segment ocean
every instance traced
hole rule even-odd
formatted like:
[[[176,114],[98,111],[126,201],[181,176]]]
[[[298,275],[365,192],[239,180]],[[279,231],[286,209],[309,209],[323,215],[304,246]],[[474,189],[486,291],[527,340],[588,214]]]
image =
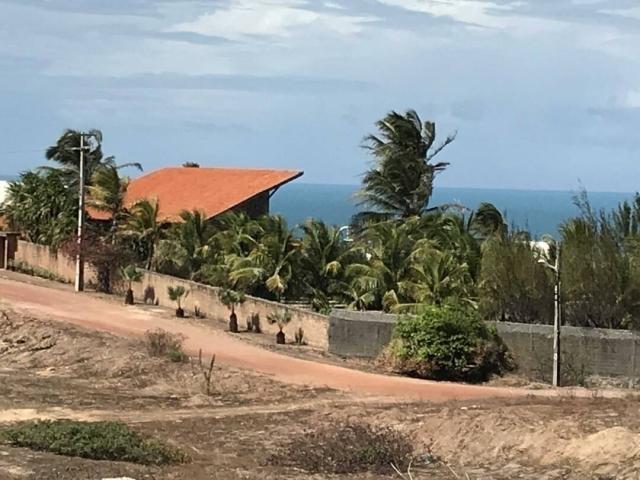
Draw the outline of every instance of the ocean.
[[[573,197],[576,192],[564,191],[545,191],[502,189],[458,188],[435,187],[431,206],[453,203],[461,204],[470,209],[474,209],[482,202],[492,202],[505,215],[509,224],[530,231],[536,238],[546,234],[557,235],[559,224],[579,213],[573,202]],[[354,185],[309,184],[294,182],[282,187],[273,197],[271,203],[271,212],[282,214],[291,227],[297,225],[312,217],[321,219],[327,223],[341,226],[348,224],[351,218],[358,210],[352,197],[360,186]],[[589,192],[589,199],[594,209],[612,210],[622,201],[632,199],[633,193]],[[12,176],[0,176],[0,180],[14,180]]]
[[[564,191],[548,191],[435,187],[431,206],[453,203],[459,203],[470,209],[474,209],[482,202],[491,202],[505,215],[509,224],[530,231],[536,238],[546,234],[557,235],[559,224],[579,213],[573,202],[573,198],[576,192]],[[352,215],[359,210],[353,200],[353,195],[359,187],[354,185],[330,185],[294,183],[281,188],[273,197],[271,203],[271,212],[283,215],[291,226],[299,224],[311,217],[318,218],[335,225],[347,225]],[[589,199],[594,209],[614,209],[621,201],[633,199],[633,193],[589,192]]]

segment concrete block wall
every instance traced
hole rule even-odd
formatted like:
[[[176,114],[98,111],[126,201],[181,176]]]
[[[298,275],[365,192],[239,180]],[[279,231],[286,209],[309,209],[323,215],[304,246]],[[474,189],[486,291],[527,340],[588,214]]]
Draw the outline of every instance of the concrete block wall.
[[[48,246],[36,244],[27,241],[19,240],[17,243],[17,248],[15,252],[14,262],[19,262],[34,268],[40,269],[47,272],[55,275],[67,282],[73,283],[75,279],[75,263],[73,259],[65,255],[61,252],[55,252]],[[89,284],[97,282],[97,276],[95,270],[89,265],[85,265],[85,281]]]
[[[285,307],[292,315],[292,321],[283,329],[288,341],[294,339],[298,327],[303,329],[305,342],[312,347],[328,350],[328,317],[309,310],[289,306],[254,297],[247,297],[247,301],[235,309],[241,330],[246,326],[246,320],[253,314],[257,313],[260,317],[262,331],[268,335],[275,335],[278,330],[277,325],[268,325],[267,318],[269,314],[281,312]],[[146,294],[153,292],[153,301],[157,300],[158,304],[171,307],[176,305],[168,298],[167,287],[182,285],[190,294],[183,300],[183,308],[192,313],[197,306],[208,318],[227,323],[230,312],[218,299],[218,289],[186,280],[145,270],[142,281],[134,283],[133,288],[136,301],[143,302]],[[15,260],[51,273],[68,282],[73,282],[75,277],[75,264],[73,260],[62,253],[53,252],[49,247],[19,240]],[[97,277],[94,270],[87,266],[85,277],[88,282],[95,281]]]
[[[566,326],[562,328],[561,343],[561,370],[566,383],[580,383],[590,376],[617,377],[628,379],[630,384],[636,384],[640,376],[640,333],[631,331],[570,327]],[[331,314],[329,324],[329,352],[346,357],[351,356],[369,358],[376,358],[388,344],[392,337],[397,316],[370,312],[353,312],[334,310]],[[497,332],[509,349],[515,361],[519,371],[531,377],[546,381],[551,381],[553,344],[553,327],[549,325],[533,325],[501,322],[497,324]]]

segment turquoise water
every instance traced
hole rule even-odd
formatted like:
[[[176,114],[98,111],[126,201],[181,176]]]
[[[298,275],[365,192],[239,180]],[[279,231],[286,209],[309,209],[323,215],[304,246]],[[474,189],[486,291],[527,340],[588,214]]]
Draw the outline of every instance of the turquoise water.
[[[460,203],[472,209],[484,201],[494,203],[506,216],[509,224],[529,230],[533,235],[556,234],[558,226],[565,220],[579,213],[573,202],[574,192],[564,191],[539,191],[496,189],[436,188],[431,204],[434,206],[449,203]],[[331,224],[342,225],[348,224],[352,215],[358,211],[352,197],[358,187],[347,185],[328,185],[293,183],[280,189],[272,198],[271,212],[282,214],[292,226],[298,224],[310,217],[319,218]],[[616,207],[620,201],[632,198],[633,194],[624,193],[590,192],[589,199],[595,209],[610,209]]]

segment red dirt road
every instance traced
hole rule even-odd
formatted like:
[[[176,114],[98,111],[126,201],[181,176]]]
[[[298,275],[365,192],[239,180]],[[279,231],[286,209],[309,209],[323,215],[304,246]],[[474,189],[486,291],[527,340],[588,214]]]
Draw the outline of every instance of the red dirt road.
[[[194,354],[201,348],[206,355],[215,354],[217,363],[253,370],[271,376],[275,379],[287,383],[331,388],[366,395],[393,397],[403,399],[438,401],[482,398],[523,396],[531,392],[526,390],[431,382],[414,379],[373,374],[332,365],[285,356],[241,341],[226,333],[187,321],[166,318],[157,309],[126,307],[90,294],[77,294],[66,287],[46,287],[35,281],[24,282],[13,279],[30,279],[19,275],[10,274],[10,278],[0,276],[0,304],[5,303],[15,311],[28,313],[36,317],[71,323],[84,327],[130,337],[142,336],[147,330],[161,328],[185,337],[185,351]]]

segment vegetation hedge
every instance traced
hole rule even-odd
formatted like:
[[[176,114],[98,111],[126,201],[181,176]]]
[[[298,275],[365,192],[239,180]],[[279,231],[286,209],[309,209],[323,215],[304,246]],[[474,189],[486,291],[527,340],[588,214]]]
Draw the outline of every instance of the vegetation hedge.
[[[511,362],[506,347],[497,334],[495,327],[483,321],[473,308],[458,305],[426,306],[418,315],[401,317],[395,328],[393,339],[385,354],[386,359],[391,362],[392,368],[397,372],[416,377],[438,380],[458,380],[476,382],[485,381],[493,374],[499,374],[511,368]]]
[[[66,420],[27,422],[0,431],[0,438],[9,444],[18,447],[25,447],[33,450],[50,452],[62,455],[99,460],[122,461],[150,465],[157,465],[186,462],[189,458],[180,450],[139,434],[121,422],[82,422]]]

